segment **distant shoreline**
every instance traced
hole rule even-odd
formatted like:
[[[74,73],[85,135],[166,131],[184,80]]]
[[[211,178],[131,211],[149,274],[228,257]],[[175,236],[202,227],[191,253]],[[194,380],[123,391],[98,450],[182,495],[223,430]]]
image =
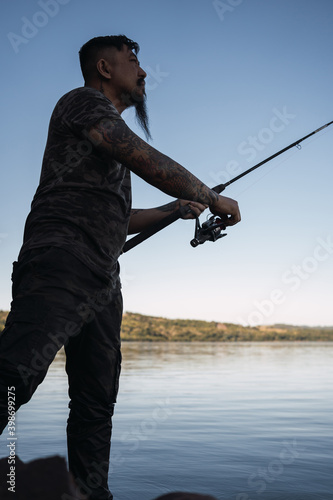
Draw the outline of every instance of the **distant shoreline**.
[[[312,341],[316,342],[321,341],[329,342],[333,341],[333,327],[315,327],[299,326],[279,324],[274,325],[244,326],[238,324],[213,322],[194,320],[172,319],[150,316],[135,313],[125,312],[123,318],[121,337],[123,341],[176,342],[182,341],[185,342],[190,342],[194,341],[199,342],[250,342],[274,341]],[[9,311],[0,311],[0,332],[3,328]]]
[[[148,316],[140,314],[128,312],[124,314],[122,326],[122,340],[129,341],[200,341],[221,342],[274,341],[333,341],[333,327],[315,327],[284,325],[270,325],[250,327],[245,327],[241,325],[229,323],[210,322],[197,320],[169,319],[160,317]]]

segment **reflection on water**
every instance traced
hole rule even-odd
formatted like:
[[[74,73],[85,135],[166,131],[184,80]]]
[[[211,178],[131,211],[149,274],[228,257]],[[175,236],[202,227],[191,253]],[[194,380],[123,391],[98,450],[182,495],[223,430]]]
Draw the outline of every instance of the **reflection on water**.
[[[331,478],[333,461],[332,417],[333,345],[328,343],[123,343],[123,363],[120,388],[114,421],[110,483],[116,500],[149,500],[168,491],[185,490],[210,493],[220,499],[249,500],[333,500],[333,482]],[[34,398],[18,412],[18,454],[24,461],[57,453],[66,456],[65,428],[68,409],[67,385],[64,369],[64,354],[59,354]]]

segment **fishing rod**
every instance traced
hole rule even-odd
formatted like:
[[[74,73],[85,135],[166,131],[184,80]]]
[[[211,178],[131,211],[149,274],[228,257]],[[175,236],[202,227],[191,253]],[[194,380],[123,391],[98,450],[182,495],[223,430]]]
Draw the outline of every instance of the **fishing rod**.
[[[227,235],[221,231],[226,229],[225,223],[220,219],[214,215],[201,225],[200,224],[198,216],[196,216],[196,221],[194,238],[190,242],[191,246],[195,247],[207,241],[215,241]],[[141,232],[126,242],[121,253],[125,253],[180,218],[189,213],[194,213],[188,206],[182,206],[177,210],[164,218],[149,228]],[[219,194],[224,191],[226,187],[268,162],[290,149],[294,147],[301,149],[300,143],[331,125],[333,121],[331,121],[296,141],[284,148],[233,178],[224,184],[219,184],[211,189]]]

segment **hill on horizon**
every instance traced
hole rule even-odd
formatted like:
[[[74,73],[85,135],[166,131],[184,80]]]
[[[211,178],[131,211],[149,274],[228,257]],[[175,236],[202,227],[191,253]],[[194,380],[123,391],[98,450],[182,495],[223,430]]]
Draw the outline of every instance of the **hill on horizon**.
[[[149,316],[137,313],[125,312],[123,317],[122,330],[122,340],[175,341],[216,341],[221,342],[256,341],[333,341],[333,327],[319,327],[300,326],[280,324],[272,325],[244,326],[238,324],[184,319],[170,319],[161,317]]]

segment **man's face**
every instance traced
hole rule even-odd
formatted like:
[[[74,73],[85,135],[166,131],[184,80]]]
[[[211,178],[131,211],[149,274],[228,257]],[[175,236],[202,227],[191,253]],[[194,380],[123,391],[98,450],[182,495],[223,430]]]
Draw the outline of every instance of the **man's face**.
[[[145,92],[145,79],[147,75],[143,69],[141,68],[137,57],[128,46],[124,45],[120,51],[116,50],[112,50],[112,81],[111,79],[112,86],[117,92],[118,96],[122,98],[127,106],[134,105],[134,106],[139,102],[144,100]]]

